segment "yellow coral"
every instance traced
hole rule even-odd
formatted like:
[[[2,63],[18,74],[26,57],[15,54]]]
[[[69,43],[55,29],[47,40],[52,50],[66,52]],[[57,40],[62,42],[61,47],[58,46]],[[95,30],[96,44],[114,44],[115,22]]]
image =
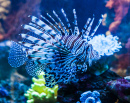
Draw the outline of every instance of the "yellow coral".
[[[43,78],[44,73],[42,72],[38,77],[38,79],[37,79],[33,77],[32,80],[34,84],[31,85],[31,89],[29,89],[25,95],[25,97],[27,97],[28,98],[27,103],[56,103],[57,99],[57,97],[58,85],[56,85],[52,88],[46,87],[45,84],[46,83],[44,77]]]

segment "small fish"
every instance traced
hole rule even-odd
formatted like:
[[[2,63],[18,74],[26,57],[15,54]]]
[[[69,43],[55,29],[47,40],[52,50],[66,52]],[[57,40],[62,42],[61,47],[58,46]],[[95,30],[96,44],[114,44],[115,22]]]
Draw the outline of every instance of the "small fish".
[[[100,56],[96,50],[94,50],[92,45],[87,42],[93,37],[99,26],[103,18],[101,17],[97,25],[91,34],[90,33],[91,27],[94,21],[94,16],[91,20],[89,17],[83,29],[82,29],[80,33],[79,30],[77,22],[77,17],[75,9],[73,9],[74,19],[74,32],[72,29],[68,18],[64,10],[62,8],[61,11],[67,23],[66,27],[63,22],[61,20],[58,15],[54,10],[53,13],[55,17],[56,17],[57,21],[50,15],[47,12],[47,15],[48,19],[42,16],[40,17],[44,20],[41,20],[34,16],[28,16],[31,18],[31,22],[27,25],[23,25],[24,29],[28,30],[28,32],[26,33],[21,33],[20,35],[22,36],[23,40],[17,43],[13,41],[12,42],[10,51],[8,59],[9,64],[13,67],[18,67],[26,63],[26,67],[25,67],[27,71],[30,75],[34,76],[38,75],[43,70],[46,74],[46,79],[50,81],[56,81],[56,83],[61,82],[68,82],[75,79],[76,81],[75,75],[78,70],[85,71],[87,70],[87,65],[91,66],[93,61],[100,59]],[[49,18],[52,22],[48,21]]]

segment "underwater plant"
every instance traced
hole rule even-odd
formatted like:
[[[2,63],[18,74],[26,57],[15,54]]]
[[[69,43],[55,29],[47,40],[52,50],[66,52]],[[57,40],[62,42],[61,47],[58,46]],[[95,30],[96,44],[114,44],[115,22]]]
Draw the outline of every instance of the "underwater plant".
[[[101,101],[99,97],[100,97],[100,93],[97,91],[92,91],[94,92],[89,91],[85,91],[87,92],[82,93],[80,98],[81,103],[101,103]],[[80,102],[76,102],[79,103],[80,103]]]
[[[111,55],[115,52],[120,48],[120,43],[117,43],[117,39],[114,39],[117,37],[105,37],[101,36],[103,39],[100,44],[100,47],[94,47],[94,45],[99,46],[95,44],[90,41],[96,39],[94,38],[93,37],[99,26],[102,20],[102,17],[100,18],[98,23],[94,30],[90,33],[92,25],[94,21],[94,16],[91,20],[89,17],[83,29],[82,29],[80,33],[79,30],[77,22],[77,17],[75,9],[73,9],[74,17],[74,31],[72,31],[72,29],[66,14],[64,10],[62,8],[61,11],[67,23],[67,28],[64,24],[59,17],[55,11],[53,11],[54,16],[55,16],[58,21],[58,22],[50,15],[47,13],[48,18],[53,22],[51,22],[46,18],[42,16],[41,17],[44,21],[41,20],[34,16],[28,16],[31,18],[31,22],[27,25],[27,24],[22,26],[29,32],[25,33],[21,33],[20,35],[22,36],[23,40],[17,43],[17,42],[12,41],[11,47],[8,59],[9,64],[13,67],[18,67],[26,63],[26,67],[25,68],[29,74],[33,76],[38,75],[39,75],[41,71],[45,71],[45,76],[47,83],[45,83],[49,86],[55,85],[56,83],[60,83],[62,82],[67,83],[71,81],[75,81],[77,80],[75,76],[77,71],[83,71],[83,72],[87,70],[87,65],[91,66],[93,61],[96,61],[100,59],[103,54],[103,53]],[[101,50],[99,50],[103,46],[103,48],[105,44],[105,52],[101,53]],[[110,41],[113,41],[114,43],[112,46],[108,45]],[[101,37],[99,36],[98,36],[99,39]],[[58,23],[59,21],[60,25]]]
[[[39,76],[38,74],[38,79],[37,79],[33,77],[32,80],[34,84],[31,85],[31,87],[27,92],[26,94],[25,92],[25,97],[27,97],[28,98],[27,103],[56,103],[57,99],[57,97],[58,85],[56,85],[52,88],[46,87],[45,84],[46,83],[44,78],[43,75],[45,75],[42,71]]]

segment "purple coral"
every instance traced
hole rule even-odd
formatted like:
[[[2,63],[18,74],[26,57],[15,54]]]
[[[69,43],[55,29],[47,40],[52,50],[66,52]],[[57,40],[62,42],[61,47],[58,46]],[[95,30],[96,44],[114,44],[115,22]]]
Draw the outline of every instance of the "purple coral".
[[[116,79],[118,80],[111,81],[107,83],[107,87],[113,92],[117,95],[120,100],[130,102],[130,82],[124,79]]]

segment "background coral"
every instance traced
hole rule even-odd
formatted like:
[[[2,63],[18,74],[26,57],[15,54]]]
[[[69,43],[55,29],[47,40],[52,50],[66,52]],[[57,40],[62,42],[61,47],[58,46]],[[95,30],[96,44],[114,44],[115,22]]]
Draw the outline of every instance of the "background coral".
[[[129,64],[130,60],[130,56],[129,54],[130,52],[126,46],[125,46],[129,40],[127,39],[130,38],[130,14],[129,7],[130,1],[128,0],[109,0],[106,5],[108,7],[113,9],[107,9],[106,13],[104,15],[104,19],[102,23],[102,25],[103,25],[110,28],[111,24],[115,20],[115,17],[117,21],[120,20],[120,24],[119,25],[115,25],[115,26],[111,28],[115,29],[113,31],[109,29],[110,30],[106,32],[106,35],[117,35],[119,37],[119,41],[121,41],[122,49],[121,48],[120,52],[114,54],[114,56],[112,56],[110,60],[111,62],[112,63],[108,66],[110,66],[112,71],[116,72],[117,74],[124,77],[125,76],[130,74],[130,66]]]
[[[10,0],[0,0],[0,39],[1,41],[4,37],[4,35],[2,35],[6,32],[5,31],[2,24],[3,20],[5,20],[7,18],[7,14],[8,14],[10,10],[11,2]]]
[[[122,101],[122,103],[124,103],[128,102],[129,103],[130,101],[130,82],[124,79],[116,79],[118,80],[111,81],[107,83],[107,87],[112,91],[115,93],[113,94],[116,94]]]
[[[7,16],[7,15],[9,12],[9,10],[11,2],[10,0],[0,0],[0,19],[1,19],[5,20]]]
[[[10,45],[11,42],[7,40],[5,41],[0,42],[0,59],[4,58],[4,56],[5,58],[7,54],[9,49]]]
[[[96,91],[100,92],[100,99],[102,103],[112,103],[116,102],[117,98],[117,96],[115,95],[106,88],[106,83],[112,80],[114,80],[120,78],[117,74],[109,70],[106,71],[102,74],[98,76],[93,75],[88,71],[84,73],[78,74],[79,81],[75,83],[76,82],[72,82],[68,84],[59,84],[58,87],[59,85],[58,96],[57,101],[61,103],[77,103],[75,102],[80,101],[79,99],[81,95],[84,91],[91,91],[98,90]]]
[[[12,38],[16,39],[17,36],[17,40],[19,38],[17,34],[19,34],[22,30],[22,29],[21,25],[27,23],[29,20],[28,15],[34,15],[39,16],[40,14],[40,5],[39,5],[41,1],[42,0],[32,0],[34,1],[28,0],[22,0],[18,1],[12,0],[12,9],[11,9],[9,14],[7,18],[6,19],[5,21],[4,19],[3,25],[6,32],[5,31],[4,38],[2,39],[7,39],[11,38],[14,39]]]
[[[128,12],[129,6],[130,1],[128,0],[109,0],[106,5],[106,7],[108,7],[110,9],[114,8],[115,14],[114,22],[111,23],[109,27],[109,31],[114,32],[116,31],[119,25],[120,25],[123,18]]]
[[[13,83],[9,80],[1,80],[0,83],[0,103],[26,103],[26,100],[24,96],[24,92],[28,89],[28,86],[22,83],[16,82]],[[12,89],[12,85],[13,87],[13,91],[11,91]]]
[[[127,42],[128,43],[123,44],[126,45],[123,47],[127,49],[124,51],[127,51],[121,54],[117,54],[113,55],[116,57],[116,60],[113,61],[113,68],[110,69],[113,71],[114,71],[119,75],[123,77],[127,75],[130,75],[130,70],[129,72],[130,68],[130,37]]]
[[[40,4],[41,0],[32,0],[34,1],[28,0],[11,0],[10,3],[11,3],[10,6],[9,12],[5,20],[1,19],[0,18],[0,22],[2,26],[0,29],[3,29],[3,32],[0,32],[0,41],[3,45],[4,40],[8,40],[7,41],[11,39],[12,41],[12,39],[16,41],[21,38],[20,37],[18,34],[22,31],[22,29],[21,24],[28,23],[26,22],[30,21],[28,17],[28,15],[35,15],[39,17],[40,13]],[[9,47],[5,45],[6,46],[1,46],[0,49],[0,57],[3,59],[0,59],[0,64],[3,64],[1,65],[0,66],[0,70],[1,74],[5,74],[4,75],[0,75],[0,79],[10,78],[9,77],[11,73],[13,69],[14,71],[14,69],[9,66],[8,63],[7,59],[8,55]],[[21,71],[24,71],[25,70],[24,67],[21,67]],[[4,2],[8,0],[2,0]],[[26,75],[26,73],[21,74],[24,75]],[[4,72],[7,71],[9,72]]]

